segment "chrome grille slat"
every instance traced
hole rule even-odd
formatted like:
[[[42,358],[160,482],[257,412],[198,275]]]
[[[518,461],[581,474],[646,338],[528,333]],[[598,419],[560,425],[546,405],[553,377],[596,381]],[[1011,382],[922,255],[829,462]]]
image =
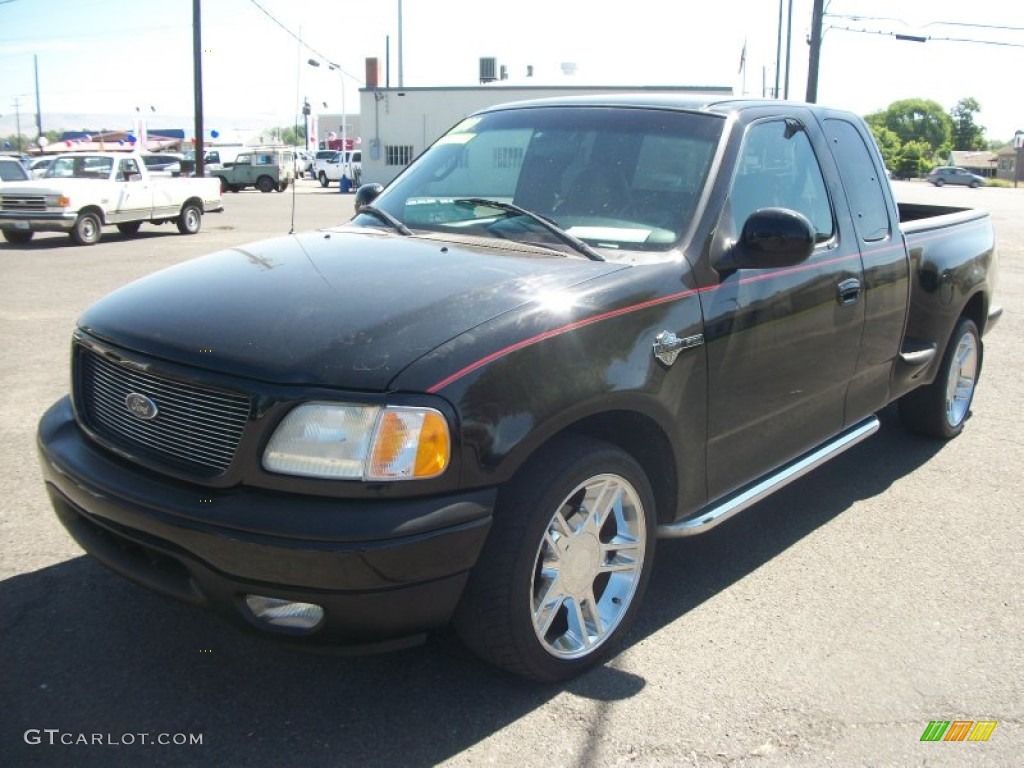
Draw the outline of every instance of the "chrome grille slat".
[[[203,450],[197,442],[185,442],[180,439],[164,437],[162,442],[140,426],[124,423],[122,427],[126,435],[153,448],[162,449],[179,457],[187,459],[196,454],[203,454],[217,461],[230,461],[233,455],[233,451],[230,446],[219,450]],[[118,418],[116,411],[108,406],[99,406],[98,409],[104,416],[112,421]]]
[[[212,477],[227,470],[234,458],[250,411],[250,399],[243,394],[227,392],[151,373],[112,361],[83,348],[78,357],[80,368],[78,400],[88,426],[112,445],[150,460],[206,477]],[[124,401],[130,393],[142,394],[157,405],[157,416],[151,420],[139,419],[128,410]]]

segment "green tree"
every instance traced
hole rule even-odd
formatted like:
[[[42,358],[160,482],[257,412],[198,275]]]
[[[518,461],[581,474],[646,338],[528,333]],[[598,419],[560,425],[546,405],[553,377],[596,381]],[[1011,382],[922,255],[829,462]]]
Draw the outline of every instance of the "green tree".
[[[913,140],[904,143],[899,154],[894,171],[897,178],[914,178],[922,175],[934,165],[932,147],[925,141]]]
[[[280,127],[274,132],[281,137],[282,143],[288,146],[304,146],[305,142],[305,127],[300,125],[298,126],[292,126]]]
[[[905,99],[891,103],[884,113],[884,126],[896,134],[903,145],[912,142],[924,142],[929,148],[927,158],[947,156],[951,148],[952,120],[939,104],[931,100],[921,99]]]
[[[882,156],[886,168],[892,169],[896,168],[903,145],[898,136],[892,131],[882,125],[877,126],[869,122],[868,125]]]
[[[952,148],[956,150],[978,150],[986,148],[985,129],[975,123],[974,117],[980,111],[981,107],[978,101],[970,96],[962,99],[951,109],[949,114],[952,122]]]

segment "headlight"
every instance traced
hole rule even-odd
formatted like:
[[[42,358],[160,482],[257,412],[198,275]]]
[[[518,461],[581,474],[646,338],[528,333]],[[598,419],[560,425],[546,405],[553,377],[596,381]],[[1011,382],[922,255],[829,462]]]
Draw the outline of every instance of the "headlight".
[[[54,207],[65,208],[70,205],[70,199],[63,195],[54,194],[45,196],[45,203],[47,207]]]
[[[436,478],[445,471],[450,459],[450,440],[447,422],[441,413],[432,408],[396,406],[383,407],[351,404],[309,403],[294,408],[276,429],[264,452],[263,465],[269,471],[310,477],[380,481]]]

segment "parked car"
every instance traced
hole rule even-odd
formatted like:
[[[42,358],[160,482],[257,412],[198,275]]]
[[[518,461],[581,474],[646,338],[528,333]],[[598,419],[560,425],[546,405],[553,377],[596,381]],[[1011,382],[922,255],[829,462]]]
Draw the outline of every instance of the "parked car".
[[[157,592],[218,611],[241,626],[299,644],[404,647],[450,622],[473,652],[510,671],[544,680],[565,679],[609,658],[635,617],[662,538],[700,535],[864,440],[881,428],[877,413],[896,401],[900,418],[912,431],[949,440],[965,429],[983,358],[982,336],[998,322],[996,241],[987,212],[963,207],[897,205],[869,128],[853,113],[786,102],[619,94],[579,96],[490,107],[456,125],[385,188],[368,183],[356,193],[356,215],[347,225],[254,243],[183,263],[121,288],[84,311],[70,340],[71,388],[41,419],[37,441],[46,487],[57,517],[84,549],[103,564]],[[862,568],[871,555],[857,549],[821,569]],[[104,595],[69,581],[64,587],[103,612]],[[687,584],[661,585],[673,616]],[[869,472],[870,462],[851,461],[842,471]]]
[[[968,186],[975,189],[986,184],[986,178],[972,173],[965,168],[952,166],[940,166],[931,170],[926,179],[938,188],[946,184]]]
[[[168,173],[173,176],[179,175],[181,171],[181,162],[184,158],[182,154],[168,153],[139,153],[143,162],[148,170],[151,174],[163,174]]]
[[[337,150],[329,155],[316,161],[316,175],[322,187],[327,187],[330,182],[340,182],[342,176],[347,176],[352,186],[358,186],[361,180],[361,150],[344,152]]]
[[[43,176],[54,160],[54,155],[49,155],[35,158],[31,160],[28,167],[29,173],[32,178],[39,178]]]
[[[77,245],[92,245],[100,241],[103,225],[115,225],[122,234],[135,235],[143,222],[162,224],[173,222],[181,234],[196,234],[200,229],[202,216],[207,212],[223,209],[218,183],[209,179],[171,178],[165,175],[153,177],[136,154],[96,152],[57,155],[45,175],[41,178],[5,184],[0,201],[0,229],[7,242],[22,244],[29,242],[36,232],[66,232]]]
[[[311,178],[317,178],[322,161],[325,161],[337,155],[338,150],[326,149],[322,149],[315,152],[312,157],[308,171]]]
[[[294,157],[292,150],[279,147],[251,148],[248,152],[237,154],[231,166],[211,167],[206,170],[205,175],[219,178],[222,191],[236,192],[247,188],[254,187],[264,193],[275,191],[282,192],[295,180]]]
[[[17,158],[9,156],[0,156],[0,185],[15,182],[25,181],[29,179],[30,175],[21,162]]]

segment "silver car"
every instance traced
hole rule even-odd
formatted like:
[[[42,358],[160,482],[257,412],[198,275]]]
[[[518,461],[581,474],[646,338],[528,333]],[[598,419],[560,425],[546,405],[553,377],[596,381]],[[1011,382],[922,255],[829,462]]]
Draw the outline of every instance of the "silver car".
[[[986,182],[985,178],[972,173],[962,167],[948,166],[941,166],[933,169],[929,172],[927,180],[938,188],[946,184],[968,186],[972,188],[983,186]]]

